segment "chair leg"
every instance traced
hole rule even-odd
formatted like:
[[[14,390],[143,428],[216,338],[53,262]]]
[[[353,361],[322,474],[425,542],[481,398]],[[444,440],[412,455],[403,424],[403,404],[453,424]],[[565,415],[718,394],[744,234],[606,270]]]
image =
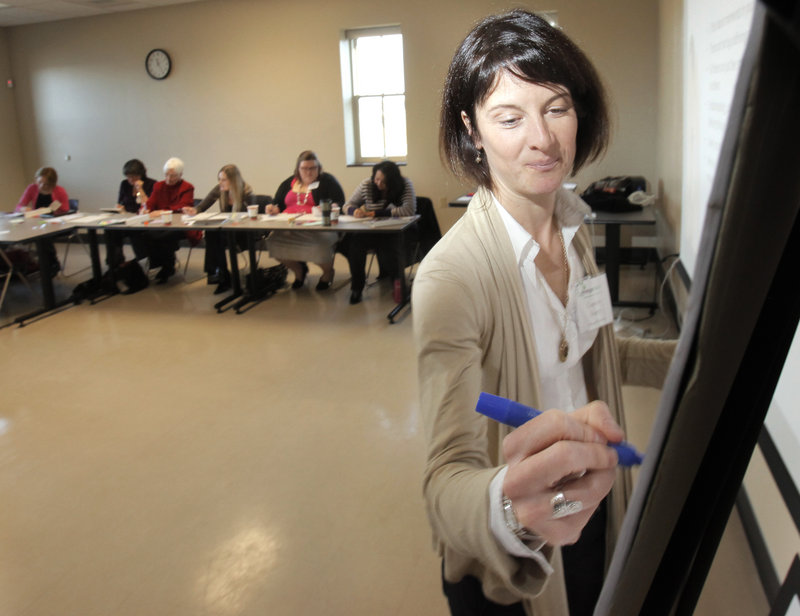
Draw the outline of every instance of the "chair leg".
[[[11,261],[2,249],[0,249],[0,256],[6,264],[8,268],[7,272],[4,276],[5,280],[2,291],[0,294],[0,309],[2,308],[7,292],[10,283],[13,275],[16,274],[21,281],[25,284],[29,292],[32,291],[30,284],[24,274],[14,267]]]
[[[88,265],[69,274],[66,273],[69,251],[73,238],[77,238],[78,241],[83,248],[87,255],[91,258],[91,253],[80,235],[80,231],[76,231],[68,236],[66,246],[63,263],[61,270],[61,274],[66,278],[87,270],[91,268],[91,263]]]
[[[4,275],[5,279],[3,286],[2,293],[0,293],[0,309],[2,309],[6,295],[8,287],[10,283],[14,270],[13,265],[5,254],[1,249],[0,254],[6,263],[8,269],[6,274]]]
[[[369,288],[377,284],[378,280],[372,281],[374,282],[369,282],[369,279],[374,261],[376,260],[376,254],[377,254],[375,250],[369,250],[368,252],[369,256],[367,265],[365,278],[366,282],[366,288]]]
[[[189,250],[186,261],[184,266],[183,273],[184,278],[186,278],[186,276],[188,269],[193,249],[193,246],[189,245]]]
[[[205,273],[198,278],[192,280],[188,280],[187,275],[193,250],[194,247],[190,243],[189,249],[183,269],[183,275],[185,284],[192,284],[204,278],[205,277]],[[176,253],[176,260],[180,265],[180,260],[178,258]]]

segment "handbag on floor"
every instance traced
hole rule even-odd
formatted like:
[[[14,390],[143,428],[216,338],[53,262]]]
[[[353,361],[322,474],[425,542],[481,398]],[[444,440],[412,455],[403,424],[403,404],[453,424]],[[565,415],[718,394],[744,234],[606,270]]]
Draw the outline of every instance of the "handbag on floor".
[[[251,285],[252,273],[247,274],[246,279],[247,288],[252,291],[253,296],[264,298],[271,296],[285,285],[288,271],[287,266],[280,264],[266,268],[258,268],[255,272],[255,279]]]
[[[138,261],[134,259],[123,263],[116,270],[116,278],[125,285],[126,289],[122,292],[125,294],[133,294],[145,288],[149,285],[149,279]]]

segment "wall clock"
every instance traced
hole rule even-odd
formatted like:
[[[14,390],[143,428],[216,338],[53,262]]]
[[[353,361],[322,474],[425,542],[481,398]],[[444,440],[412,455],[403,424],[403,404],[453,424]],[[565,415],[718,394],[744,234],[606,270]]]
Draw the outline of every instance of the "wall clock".
[[[165,50],[161,49],[153,49],[147,54],[145,64],[148,75],[154,79],[161,80],[165,79],[169,74],[171,70],[171,58]]]

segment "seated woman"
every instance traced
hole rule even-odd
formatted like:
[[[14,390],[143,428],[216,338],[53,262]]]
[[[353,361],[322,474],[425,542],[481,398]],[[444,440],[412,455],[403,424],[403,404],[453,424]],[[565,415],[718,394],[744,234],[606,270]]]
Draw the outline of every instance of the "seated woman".
[[[247,205],[255,202],[252,187],[244,181],[238,167],[232,164],[227,164],[221,168],[218,174],[218,184],[213,187],[202,201],[195,207],[185,208],[186,213],[193,215],[207,210],[215,203],[219,201],[221,212],[240,212],[245,211]],[[209,283],[219,282],[214,294],[222,293],[230,288],[231,280],[226,258],[224,236],[220,230],[207,230],[205,234],[206,244],[204,270],[208,275]],[[246,248],[246,240],[242,234],[236,234],[244,244],[242,248]]]
[[[29,212],[35,210],[49,210],[41,212],[57,215],[68,214],[69,206],[67,193],[62,187],[57,185],[58,177],[56,170],[51,167],[42,167],[35,173],[35,182],[26,188],[15,208],[15,212]]]
[[[124,164],[123,169],[124,180],[122,180],[119,188],[116,208],[119,212],[138,213],[146,202],[153,190],[156,181],[147,176],[147,171],[144,164],[139,159],[131,159]],[[146,243],[143,236],[143,232],[109,228],[105,230],[105,236],[107,257],[106,258],[108,266],[113,269],[124,262],[123,244],[125,237],[129,237],[135,257],[139,261],[147,256]]]
[[[402,176],[398,167],[394,162],[386,160],[373,166],[372,175],[361,182],[345,206],[343,213],[357,217],[412,216],[416,211],[416,200],[413,186],[410,180]],[[366,279],[365,267],[367,250],[374,249],[377,253],[381,277],[397,278],[401,275],[390,243],[384,234],[355,233],[346,235],[346,247],[344,251],[348,259],[351,275],[351,291],[350,304],[356,304],[361,301]]]
[[[266,206],[266,214],[276,214],[280,212],[297,213],[311,213],[313,206],[320,204],[321,200],[328,199],[335,205],[344,202],[344,194],[342,188],[333,175],[323,172],[321,164],[314,152],[307,149],[298,156],[294,174],[281,183],[276,193],[274,203]],[[315,288],[319,291],[326,290],[331,286],[334,275],[333,261],[334,257],[334,247],[338,240],[338,234],[334,232],[322,232],[306,233],[290,231],[281,231],[270,234],[267,244],[270,255],[291,269],[295,276],[292,288],[297,289],[302,287],[308,272],[307,261],[314,261],[324,272]]]
[[[15,212],[32,212],[38,209],[40,214],[51,214],[57,216],[69,213],[69,205],[68,196],[65,190],[57,184],[58,178],[56,170],[51,167],[42,167],[35,172],[35,182],[26,188],[15,208]],[[50,258],[53,276],[60,270],[60,266],[54,244],[49,239],[45,239],[43,245]]]
[[[153,191],[146,203],[146,209],[152,217],[157,217],[165,213],[179,213],[193,208],[194,186],[183,179],[184,162],[177,158],[169,158],[164,165],[165,180],[157,182],[154,186]],[[164,284],[175,271],[175,254],[178,248],[178,243],[183,234],[179,231],[169,231],[165,230],[157,232],[148,231],[146,235],[151,268],[156,267],[161,268],[156,277],[156,284]]]

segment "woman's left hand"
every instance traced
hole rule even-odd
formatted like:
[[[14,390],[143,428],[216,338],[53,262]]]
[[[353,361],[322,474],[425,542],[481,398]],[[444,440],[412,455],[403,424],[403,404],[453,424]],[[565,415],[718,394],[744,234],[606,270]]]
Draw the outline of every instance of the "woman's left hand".
[[[360,207],[355,210],[353,214],[355,218],[361,218],[374,217],[374,212],[368,212],[365,207]]]
[[[187,206],[182,208],[183,213],[189,215],[193,216],[197,214],[197,212],[196,208],[191,206]]]

